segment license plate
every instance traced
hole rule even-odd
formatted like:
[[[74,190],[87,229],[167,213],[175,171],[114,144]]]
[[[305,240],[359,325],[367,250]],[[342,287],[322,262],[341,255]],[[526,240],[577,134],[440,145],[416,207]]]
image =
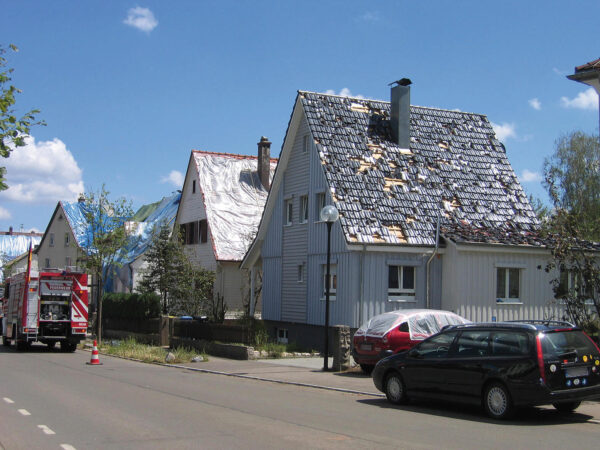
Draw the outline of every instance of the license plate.
[[[565,371],[565,377],[568,378],[580,377],[589,375],[589,368],[587,367],[574,367],[572,368],[567,368]]]
[[[361,350],[370,351],[372,350],[372,344],[360,344],[360,348]]]

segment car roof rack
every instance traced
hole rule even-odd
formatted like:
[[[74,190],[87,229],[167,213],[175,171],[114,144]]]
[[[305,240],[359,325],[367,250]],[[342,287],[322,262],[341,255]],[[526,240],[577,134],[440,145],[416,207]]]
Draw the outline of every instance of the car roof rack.
[[[567,321],[551,320],[541,320],[521,319],[523,320],[518,320],[504,321],[511,323],[524,323],[536,325],[555,326],[571,327],[575,327],[577,326]]]

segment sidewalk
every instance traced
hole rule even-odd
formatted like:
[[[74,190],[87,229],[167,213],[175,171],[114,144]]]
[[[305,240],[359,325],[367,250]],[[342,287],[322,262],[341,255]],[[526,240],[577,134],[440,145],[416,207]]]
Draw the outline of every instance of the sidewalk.
[[[184,367],[191,370],[274,382],[300,385],[380,397],[385,396],[376,389],[370,376],[366,375],[358,368],[345,372],[323,372],[323,358],[314,357],[305,358],[245,360],[234,360],[210,356],[208,362],[180,364],[176,367]],[[332,362],[330,357],[329,366]]]

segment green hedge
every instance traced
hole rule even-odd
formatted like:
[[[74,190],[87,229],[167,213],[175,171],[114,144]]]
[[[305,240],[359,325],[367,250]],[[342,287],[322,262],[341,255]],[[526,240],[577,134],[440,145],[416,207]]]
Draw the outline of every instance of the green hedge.
[[[160,317],[161,307],[160,296],[154,293],[146,294],[132,293],[134,294],[116,293],[110,293],[103,296],[103,316],[108,319],[112,318],[117,319],[147,319]]]

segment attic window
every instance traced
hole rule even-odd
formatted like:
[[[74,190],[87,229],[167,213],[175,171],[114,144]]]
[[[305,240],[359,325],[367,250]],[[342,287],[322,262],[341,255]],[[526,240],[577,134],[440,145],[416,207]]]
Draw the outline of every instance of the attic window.
[[[200,242],[202,243],[206,243],[207,241],[208,227],[207,220],[203,219],[199,221],[199,226]]]
[[[192,183],[192,193],[196,193],[196,180],[193,180]]]
[[[310,143],[309,140],[309,135],[307,134],[303,136],[303,153],[307,153],[309,148]]]

